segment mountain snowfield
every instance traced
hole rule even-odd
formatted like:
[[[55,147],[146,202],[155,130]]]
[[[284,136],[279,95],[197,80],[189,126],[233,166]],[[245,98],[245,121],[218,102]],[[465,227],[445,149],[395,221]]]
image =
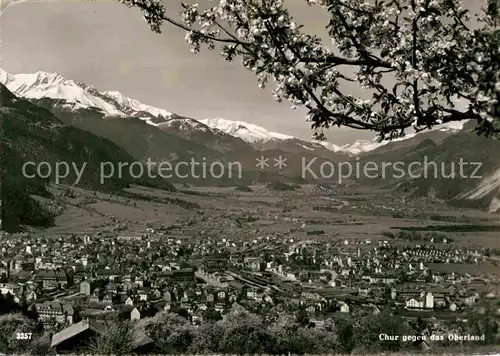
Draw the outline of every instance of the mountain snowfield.
[[[39,71],[31,74],[10,74],[0,68],[0,82],[4,84],[8,89],[18,96],[30,99],[36,99],[47,98],[64,100],[67,106],[74,110],[91,108],[96,109],[103,113],[105,117],[128,117],[133,116],[145,121],[149,124],[157,126],[159,122],[151,120],[153,118],[162,118],[166,121],[173,113],[147,105],[143,104],[136,100],[127,97],[116,91],[99,92],[96,88],[86,84],[72,80],[68,80],[56,73],[51,73]]]
[[[143,104],[137,100],[129,98],[117,91],[105,91],[101,93],[115,100],[119,104],[120,104],[122,108],[127,108],[134,112],[146,112],[156,117],[161,116],[167,118],[173,114],[171,112],[161,109],[156,108],[152,106]]]
[[[268,131],[264,128],[254,124],[250,124],[242,121],[234,121],[221,118],[207,118],[199,121],[212,128],[215,128],[230,135],[238,137],[249,143],[253,143],[270,140],[283,140],[294,139],[294,137],[274,132]]]
[[[388,144],[392,142],[397,142],[406,140],[414,137],[418,135],[418,133],[409,133],[403,137],[395,139],[391,141],[387,140],[381,142],[375,138],[371,140],[358,140],[351,144],[344,145],[339,147],[331,144],[327,142],[323,142],[324,146],[334,151],[342,151],[347,152],[353,155],[359,155],[359,154],[371,151]],[[434,131],[438,131],[450,133],[455,133],[461,131],[464,127],[467,121],[464,121],[458,122],[452,122],[437,126],[431,130]]]
[[[457,198],[464,199],[473,200],[480,199],[486,196],[495,191],[498,191],[497,195],[493,199],[489,208],[491,212],[495,212],[500,211],[500,168],[494,172],[490,175],[484,178],[479,185],[472,190],[464,193]]]
[[[11,91],[18,96],[30,99],[39,99],[44,97],[63,100],[68,108],[76,110],[81,109],[97,109],[106,117],[136,117],[153,126],[167,125],[175,125],[181,128],[206,131],[207,127],[217,132],[222,132],[241,139],[246,142],[252,144],[273,141],[296,141],[303,149],[312,151],[316,148],[322,147],[330,151],[342,153],[352,156],[371,151],[391,142],[405,140],[417,135],[413,133],[392,141],[358,140],[351,144],[339,146],[327,141],[305,141],[283,134],[269,131],[260,126],[242,121],[236,121],[220,118],[210,118],[199,120],[184,118],[169,111],[144,104],[137,100],[128,97],[117,91],[105,91],[101,92],[89,85],[72,80],[68,80],[56,73],[49,73],[40,71],[30,74],[10,74],[0,68],[0,81]],[[460,131],[465,123],[465,122],[445,124],[433,129],[442,131],[453,132]]]
[[[214,131],[218,131],[199,121],[191,118],[179,117],[175,114],[171,114],[171,117],[165,122],[158,125],[160,127],[176,127],[182,130],[194,130],[203,132]]]
[[[30,99],[39,99],[45,97],[56,99],[62,99],[72,104],[75,109],[93,107],[105,112],[109,116],[124,116],[125,114],[112,105],[101,98],[96,96],[92,92],[92,88],[72,80],[67,80],[58,74],[54,73],[38,72],[31,74],[22,74],[12,75],[0,69],[0,81],[12,92],[18,96]]]

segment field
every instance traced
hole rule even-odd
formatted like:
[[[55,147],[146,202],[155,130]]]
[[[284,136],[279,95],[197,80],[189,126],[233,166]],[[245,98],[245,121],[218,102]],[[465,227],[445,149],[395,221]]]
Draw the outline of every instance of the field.
[[[251,186],[252,192],[241,192],[232,187],[217,188],[211,187],[178,187],[178,192],[167,192],[139,186],[132,186],[126,190],[125,196],[118,196],[75,188],[71,188],[71,198],[63,194],[68,187],[52,185],[51,190],[56,198],[56,203],[63,212],[56,218],[56,226],[38,232],[47,235],[51,234],[113,232],[136,234],[144,232],[146,228],[161,229],[174,224],[182,224],[181,235],[192,236],[202,231],[223,231],[229,235],[279,234],[296,239],[320,239],[334,244],[349,241],[376,241],[389,239],[383,234],[389,231],[406,230],[441,231],[445,230],[458,246],[500,248],[500,232],[495,229],[461,229],[456,226],[500,226],[500,216],[477,210],[460,210],[447,206],[440,202],[421,199],[409,200],[386,191],[369,190],[360,187],[320,189],[316,186],[306,185],[295,191],[274,191],[264,186]],[[241,226],[234,222],[240,216],[253,216],[252,221]],[[204,219],[199,219],[200,213]]]
[[[432,263],[427,266],[433,271],[449,273],[453,272],[473,274],[492,273],[492,272],[500,276],[500,264],[496,264],[489,262],[481,264],[466,264],[458,263],[454,264],[438,263]]]

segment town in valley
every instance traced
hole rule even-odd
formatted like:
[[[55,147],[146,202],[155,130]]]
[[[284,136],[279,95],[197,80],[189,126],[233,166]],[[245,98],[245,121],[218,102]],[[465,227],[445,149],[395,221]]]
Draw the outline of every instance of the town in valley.
[[[412,327],[407,330],[380,331],[380,343],[396,343],[412,350],[438,350],[445,345],[463,349],[479,347],[497,340],[500,309],[500,264],[498,229],[480,229],[494,223],[489,214],[467,209],[454,209],[422,199],[408,200],[401,196],[353,185],[304,185],[290,191],[273,189],[265,185],[231,188],[197,187],[183,184],[176,193],[167,193],[185,204],[161,203],[156,199],[166,192],[136,185],[129,189],[134,199],[53,184],[54,204],[65,208],[54,227],[4,235],[0,241],[1,281],[0,288],[5,304],[34,315],[39,325],[36,332],[46,338],[51,350],[76,352],[81,345],[104,331],[104,321],[110,318],[132,322],[139,336],[131,351],[149,350],[155,342],[144,325],[162,314],[178,314],[193,330],[206,323],[224,321],[237,311],[256,314],[266,324],[286,318],[308,330],[337,327],[348,321],[385,315],[400,318]],[[472,317],[486,319],[492,324],[477,326],[471,322]]]

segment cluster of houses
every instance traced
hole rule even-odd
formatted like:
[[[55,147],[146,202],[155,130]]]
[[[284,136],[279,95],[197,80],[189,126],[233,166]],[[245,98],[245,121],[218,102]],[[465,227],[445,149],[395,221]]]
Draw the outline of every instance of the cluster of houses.
[[[336,314],[351,315],[378,313],[385,308],[397,308],[410,311],[458,313],[475,308],[483,301],[498,300],[500,296],[499,279],[494,275],[470,275],[466,273],[448,273],[433,271],[428,265],[438,260],[450,263],[468,261],[479,264],[483,258],[480,252],[449,247],[445,250],[420,246],[396,247],[389,242],[349,241],[334,245],[315,240],[310,241],[287,238],[276,234],[250,238],[217,237],[207,234],[185,239],[147,229],[142,236],[111,236],[100,237],[80,236],[41,238],[25,234],[8,236],[0,242],[0,292],[21,304],[28,303],[45,327],[54,329],[57,346],[69,338],[57,334],[67,329],[66,335],[77,335],[99,329],[94,320],[107,313],[116,312],[130,320],[140,320],[162,311],[181,312],[196,325],[207,318],[222,317],[235,304],[270,317],[272,308],[293,314],[304,309],[313,319],[320,320]]]

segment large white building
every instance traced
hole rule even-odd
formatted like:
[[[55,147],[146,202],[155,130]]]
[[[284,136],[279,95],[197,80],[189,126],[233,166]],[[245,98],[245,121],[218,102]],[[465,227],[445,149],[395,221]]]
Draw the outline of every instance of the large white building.
[[[424,303],[423,302],[413,298],[412,298],[406,301],[406,308],[415,308],[419,309],[423,308]]]
[[[432,293],[431,292],[427,292],[425,298],[425,308],[432,309],[434,308],[434,297]]]
[[[406,304],[406,308],[410,308],[421,309],[425,308],[428,309],[433,309],[434,307],[434,295],[430,292],[426,292],[428,293],[422,294],[420,298],[412,298],[407,300],[405,304]]]

